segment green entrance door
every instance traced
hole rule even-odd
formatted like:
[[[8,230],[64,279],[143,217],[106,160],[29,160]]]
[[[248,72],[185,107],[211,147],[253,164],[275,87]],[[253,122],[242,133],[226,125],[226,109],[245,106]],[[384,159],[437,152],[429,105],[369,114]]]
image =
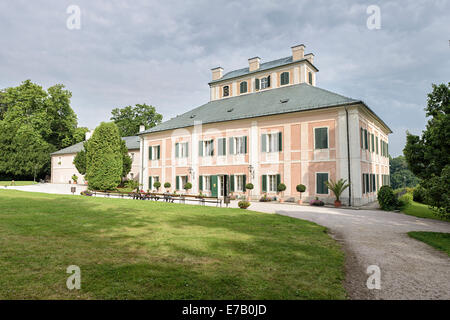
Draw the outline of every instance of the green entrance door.
[[[212,177],[211,175],[211,196],[216,197],[218,196],[218,177],[217,175],[213,175]]]

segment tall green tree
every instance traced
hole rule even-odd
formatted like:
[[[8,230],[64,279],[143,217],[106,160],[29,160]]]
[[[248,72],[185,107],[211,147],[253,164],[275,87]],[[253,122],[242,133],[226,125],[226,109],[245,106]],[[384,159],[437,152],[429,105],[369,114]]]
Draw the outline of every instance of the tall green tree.
[[[118,126],[121,137],[136,135],[139,131],[139,126],[144,125],[146,129],[153,127],[162,122],[162,115],[156,112],[155,107],[145,104],[137,104],[133,107],[129,106],[122,108],[116,108],[112,110],[112,115],[111,119]]]
[[[92,136],[85,145],[86,147],[86,178],[91,189],[100,190],[110,190],[114,189],[120,184],[124,169],[123,159],[124,155],[123,141],[120,137],[118,127],[113,123],[108,123],[102,122],[95,130]]]
[[[427,203],[433,207],[435,212],[441,216],[450,217],[450,183],[449,175],[450,171],[450,83],[446,84],[432,85],[433,90],[428,96],[426,111],[426,116],[430,117],[428,121],[425,129],[420,137],[407,132],[407,142],[403,151],[410,170],[421,179],[421,184],[425,189]]]
[[[404,156],[399,156],[394,158],[390,158],[390,177],[391,187],[394,189],[405,187],[415,187],[419,183],[419,179],[408,169],[408,166]]]
[[[0,90],[0,155],[0,174],[7,173],[12,176],[25,175],[33,176],[37,166],[41,169],[36,173],[39,177],[50,172],[50,157],[49,153],[68,146],[80,140],[84,128],[77,128],[77,118],[70,105],[71,92],[65,89],[63,85],[58,84],[45,90],[40,86],[27,79],[16,87],[12,87]],[[42,148],[37,146],[35,150],[41,151],[46,150],[47,154],[45,164],[31,167],[30,155],[35,155],[30,148],[21,148],[16,137],[19,133],[24,137],[24,129],[29,131],[30,137],[36,144],[46,146]]]

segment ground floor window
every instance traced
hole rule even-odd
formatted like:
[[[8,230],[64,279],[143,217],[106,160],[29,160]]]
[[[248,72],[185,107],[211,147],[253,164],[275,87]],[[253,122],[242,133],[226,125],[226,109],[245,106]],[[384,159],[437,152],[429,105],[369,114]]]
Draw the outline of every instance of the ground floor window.
[[[153,185],[155,182],[159,181],[159,176],[150,176],[149,179],[149,188],[147,189],[151,189],[150,190],[154,188]]]
[[[280,174],[274,174],[270,175],[262,175],[262,192],[277,192],[277,187],[281,182],[281,178]]]
[[[244,191],[245,177],[244,175],[239,175],[235,176],[236,178],[236,191],[242,191],[240,192]]]
[[[199,176],[199,191],[211,191],[211,176]]]
[[[182,190],[184,186],[188,181],[188,176],[176,176],[176,190]]]
[[[328,173],[316,173],[316,194],[328,194],[328,189],[325,183],[326,182],[328,181]]]
[[[362,175],[362,193],[364,194],[374,192],[376,192],[378,187],[377,175],[375,174],[371,174],[367,173]]]
[[[382,178],[382,186],[386,185],[390,185],[390,176],[388,175],[384,175],[383,173]]]

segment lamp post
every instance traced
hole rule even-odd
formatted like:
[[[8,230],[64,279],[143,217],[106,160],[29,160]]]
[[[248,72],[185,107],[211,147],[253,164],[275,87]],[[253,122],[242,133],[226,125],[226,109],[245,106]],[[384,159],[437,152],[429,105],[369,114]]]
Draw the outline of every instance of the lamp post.
[[[250,174],[251,181],[253,181],[254,175],[254,167],[251,165],[248,166],[249,172],[249,176]]]

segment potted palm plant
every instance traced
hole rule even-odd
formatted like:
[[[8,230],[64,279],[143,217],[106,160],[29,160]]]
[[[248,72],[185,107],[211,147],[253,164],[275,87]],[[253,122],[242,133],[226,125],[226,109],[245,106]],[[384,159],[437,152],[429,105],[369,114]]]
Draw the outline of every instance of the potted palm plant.
[[[342,203],[341,205],[340,197],[344,190],[349,187],[349,184],[343,179],[339,179],[337,182],[332,180],[328,181],[325,182],[326,186],[333,192],[336,198],[335,202],[334,203],[335,207],[341,207]]]
[[[300,199],[298,200],[298,204],[302,204],[302,193],[306,191],[306,186],[302,184],[300,184],[296,186],[296,191],[300,193]]]

